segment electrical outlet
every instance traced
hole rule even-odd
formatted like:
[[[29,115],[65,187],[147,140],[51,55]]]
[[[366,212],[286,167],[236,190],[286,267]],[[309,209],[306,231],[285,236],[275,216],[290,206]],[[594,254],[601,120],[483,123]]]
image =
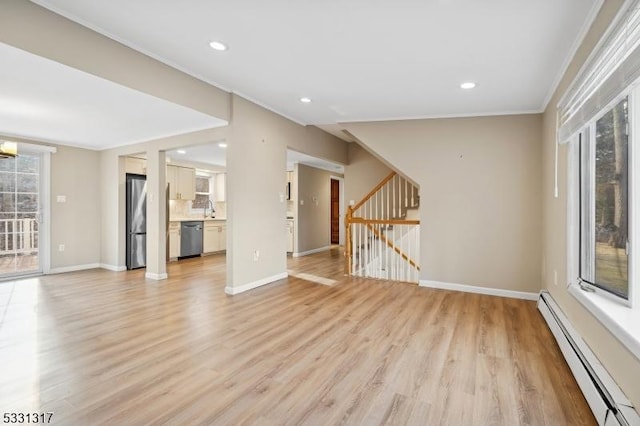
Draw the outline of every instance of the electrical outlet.
[[[253,261],[256,262],[259,260],[260,253],[258,249],[254,249],[253,254]]]
[[[553,274],[553,282],[556,287],[558,284],[557,270],[554,269]]]
[[[65,250],[65,246],[64,244],[60,244],[59,246],[59,250],[60,252],[64,252]]]

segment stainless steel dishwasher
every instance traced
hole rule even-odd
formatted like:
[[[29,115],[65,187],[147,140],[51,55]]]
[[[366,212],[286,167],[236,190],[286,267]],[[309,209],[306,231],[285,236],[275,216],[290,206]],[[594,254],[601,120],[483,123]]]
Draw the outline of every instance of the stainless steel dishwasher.
[[[181,224],[180,253],[180,257],[198,256],[202,253],[203,245],[203,221],[183,221]]]

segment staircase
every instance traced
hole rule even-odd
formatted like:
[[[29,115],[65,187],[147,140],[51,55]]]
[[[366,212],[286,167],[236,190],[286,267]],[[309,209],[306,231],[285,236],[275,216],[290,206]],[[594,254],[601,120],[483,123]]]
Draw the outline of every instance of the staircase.
[[[418,283],[420,266],[418,266],[420,239],[419,202],[419,190],[412,182],[393,171],[366,195],[360,202],[348,207],[345,219],[346,233],[345,256],[345,271],[346,275]]]

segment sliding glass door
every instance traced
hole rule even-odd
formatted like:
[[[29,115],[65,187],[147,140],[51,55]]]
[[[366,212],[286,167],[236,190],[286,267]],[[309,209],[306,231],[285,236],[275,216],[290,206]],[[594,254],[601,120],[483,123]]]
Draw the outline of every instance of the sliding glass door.
[[[40,247],[41,189],[41,172],[43,163],[42,154],[36,153],[20,152],[19,156],[14,158],[0,158],[0,279],[16,276],[42,272],[42,267]]]

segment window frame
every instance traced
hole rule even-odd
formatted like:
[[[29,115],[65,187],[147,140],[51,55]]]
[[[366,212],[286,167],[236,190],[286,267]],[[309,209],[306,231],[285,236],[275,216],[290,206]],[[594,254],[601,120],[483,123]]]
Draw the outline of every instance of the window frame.
[[[629,307],[640,310],[640,191],[640,173],[637,168],[640,167],[640,147],[636,146],[640,143],[640,84],[628,91],[629,100],[628,104],[629,118],[629,143],[628,147],[629,165],[628,188],[629,218],[628,229],[629,249]]]
[[[630,88],[619,95],[611,104],[584,126],[580,132],[569,141],[567,163],[567,263],[568,282],[567,287],[569,293],[615,335],[636,358],[640,359],[640,245],[636,246],[636,241],[640,241],[640,170],[640,147],[635,146],[640,143],[640,86]],[[589,290],[585,291],[579,283],[581,254],[580,241],[580,160],[579,139],[585,131],[595,126],[595,122],[605,114],[625,96],[628,96],[629,120],[629,180],[628,184],[629,220],[629,261],[628,266],[629,296],[627,300],[600,288],[586,283],[581,284]]]
[[[576,193],[576,218],[569,218],[577,221],[577,260],[577,273],[572,274],[584,286],[603,296],[608,297],[630,307],[634,306],[632,291],[633,283],[632,266],[633,260],[632,255],[632,230],[633,214],[636,210],[633,204],[633,191],[635,186],[633,182],[633,139],[634,135],[632,122],[633,118],[631,104],[634,90],[628,89],[619,96],[587,123],[583,127],[571,143],[576,145],[573,155],[575,159],[576,174],[574,183],[569,183],[574,187],[577,183]],[[627,277],[627,298],[607,289],[603,284],[583,280],[583,258],[584,254],[582,244],[583,237],[582,196],[582,186],[584,182],[582,174],[583,168],[583,149],[588,143],[591,150],[588,164],[593,194],[592,205],[588,205],[593,221],[595,217],[595,187],[596,165],[595,157],[597,138],[597,122],[612,110],[620,102],[627,97],[628,123],[628,184],[627,188],[628,216],[628,233],[627,238],[628,242]],[[595,244],[591,248],[590,256],[593,263],[591,273],[595,278]],[[595,239],[595,234],[590,236]]]

